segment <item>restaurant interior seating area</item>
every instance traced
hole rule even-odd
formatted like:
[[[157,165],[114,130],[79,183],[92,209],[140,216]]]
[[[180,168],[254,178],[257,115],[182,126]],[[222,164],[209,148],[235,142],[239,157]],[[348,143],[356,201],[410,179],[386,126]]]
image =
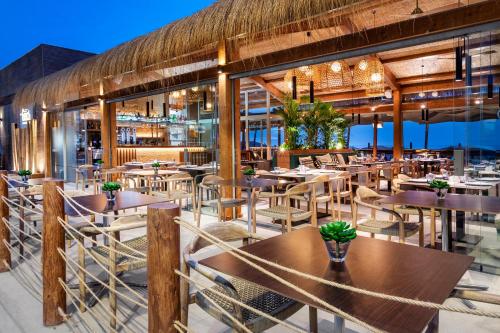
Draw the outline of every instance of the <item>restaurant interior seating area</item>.
[[[255,1],[241,2],[221,0],[194,16],[184,19],[20,89],[9,108],[20,107],[31,116],[2,126],[11,126],[12,155],[0,171],[0,332],[273,332],[498,332],[500,328],[500,140],[500,2],[492,0],[464,2],[448,1],[299,1],[288,9],[265,8],[271,13],[254,16]],[[193,38],[191,49],[164,41],[191,26],[199,31],[219,17],[232,17],[241,24],[221,32],[215,27],[200,38]],[[135,59],[127,68],[113,62]],[[92,77],[105,66],[106,77]],[[246,12],[259,24],[241,18]],[[162,52],[151,46],[160,39]]]

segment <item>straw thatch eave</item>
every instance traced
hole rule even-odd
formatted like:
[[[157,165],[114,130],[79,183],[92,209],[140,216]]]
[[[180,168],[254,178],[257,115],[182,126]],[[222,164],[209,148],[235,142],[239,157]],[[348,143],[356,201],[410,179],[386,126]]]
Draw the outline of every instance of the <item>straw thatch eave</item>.
[[[280,33],[278,28],[296,22],[312,28],[325,25],[325,19],[331,24],[332,17],[324,18],[322,14],[327,14],[336,10],[347,10],[354,13],[358,4],[365,1],[355,0],[222,0],[188,17],[173,22],[153,32],[117,46],[101,54],[85,60],[63,70],[31,83],[22,88],[16,95],[14,102],[15,108],[36,103],[50,105],[65,102],[71,94],[77,97],[80,86],[99,82],[105,78],[132,72],[140,75],[149,67],[203,49],[210,45],[216,45],[219,41],[237,38],[248,44],[257,36],[261,38],[263,32],[271,32],[269,38],[272,38],[272,33]]]

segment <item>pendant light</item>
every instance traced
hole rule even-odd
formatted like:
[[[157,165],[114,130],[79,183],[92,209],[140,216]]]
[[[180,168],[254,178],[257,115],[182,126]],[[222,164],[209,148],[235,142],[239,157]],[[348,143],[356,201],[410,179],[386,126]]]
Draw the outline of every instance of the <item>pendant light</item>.
[[[462,81],[463,79],[462,62],[463,64],[462,52],[462,48],[461,46],[457,46],[455,49],[455,81]]]
[[[365,89],[368,96],[379,96],[384,95],[385,90],[384,79],[384,69],[383,65],[377,57],[368,57],[370,58],[363,59],[355,65],[353,76],[353,84],[356,88]]]
[[[351,88],[353,81],[352,74],[349,66],[347,62],[343,60],[339,60],[331,63],[317,65],[314,72],[315,76],[315,85],[321,89],[342,89]]]
[[[467,49],[468,51],[465,55],[465,65],[466,71],[465,76],[466,74],[465,85],[467,87],[472,87],[472,57],[469,52],[470,52],[470,48],[469,41],[467,41]]]
[[[166,118],[167,116],[167,109],[165,101],[162,105],[163,113],[163,118]]]
[[[150,108],[149,101],[146,101],[146,117],[149,118],[150,116]]]
[[[419,92],[419,96],[420,98],[424,98],[426,95],[424,92],[424,61],[422,58],[421,71],[421,91]]]
[[[493,79],[492,70],[491,65],[492,67],[491,56],[492,52],[491,47],[491,33],[490,31],[490,36],[489,55],[489,74],[487,78],[487,97],[488,99],[492,99],[493,97]]]
[[[309,88],[309,83],[310,81],[302,70],[296,69],[292,69],[287,71],[284,78],[285,90],[291,93],[293,99],[297,99],[298,95],[300,92]]]

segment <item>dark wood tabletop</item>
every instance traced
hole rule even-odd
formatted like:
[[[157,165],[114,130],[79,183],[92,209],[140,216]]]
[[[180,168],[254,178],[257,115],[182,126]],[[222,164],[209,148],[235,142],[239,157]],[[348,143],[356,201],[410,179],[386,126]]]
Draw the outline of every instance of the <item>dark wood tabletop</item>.
[[[92,211],[100,213],[104,213],[145,206],[156,203],[168,201],[164,198],[147,195],[132,191],[117,191],[115,202],[108,202],[105,194],[90,195],[74,197],[73,200],[84,207],[85,207]],[[65,203],[65,211],[68,216],[79,216],[79,213],[66,202]],[[81,210],[82,215],[88,215],[88,212]]]
[[[404,205],[420,207],[471,212],[495,214],[500,213],[500,197],[483,196],[463,194],[456,194],[448,193],[444,199],[439,200],[434,192],[424,191],[405,191],[392,196],[387,197],[377,201],[382,204],[389,204]]]
[[[10,179],[9,181],[10,185],[11,185],[15,187],[26,187],[39,185],[43,185],[43,182],[44,178],[31,178],[26,182],[24,182],[19,179]]]
[[[472,257],[386,241],[363,237],[359,237],[352,241],[345,264],[331,264],[323,242],[317,228],[307,227],[293,232],[271,238],[242,247],[242,250],[282,265],[326,279],[377,292],[439,303],[444,302],[473,261]],[[342,290],[299,277],[264,265],[269,270],[290,282],[297,285],[334,306],[377,328],[391,332],[422,332],[437,312],[433,310],[367,296]],[[316,304],[298,292],[276,281],[237,259],[228,253],[222,253],[215,256],[201,260],[200,264],[232,276],[247,280],[263,286],[273,291],[308,305],[323,309],[321,305]]]
[[[273,179],[257,177],[250,182],[249,182],[244,179],[231,179],[217,180],[213,182],[218,185],[223,186],[237,187],[245,189],[260,188],[273,186],[290,184],[291,182],[286,180],[280,179]]]

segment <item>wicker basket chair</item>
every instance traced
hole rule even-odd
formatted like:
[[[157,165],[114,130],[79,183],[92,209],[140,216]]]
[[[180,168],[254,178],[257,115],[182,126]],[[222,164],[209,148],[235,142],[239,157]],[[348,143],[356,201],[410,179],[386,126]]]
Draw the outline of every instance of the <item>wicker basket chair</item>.
[[[275,195],[279,198],[283,198],[285,205],[279,205],[263,209],[256,209],[255,205],[253,206],[252,219],[252,230],[256,233],[256,219],[257,215],[260,215],[272,218],[274,222],[276,220],[281,221],[282,227],[282,232],[292,232],[292,223],[309,219],[312,225],[316,227],[317,223],[315,193],[315,188],[314,183],[309,182],[305,182],[297,185],[289,186],[285,193]],[[307,195],[305,194],[309,194],[311,199],[310,204],[307,210],[292,207],[291,202],[294,198],[294,197]]]
[[[342,218],[342,213],[341,200],[345,201],[348,197],[351,209],[351,215],[353,212],[353,198],[352,177],[350,173],[345,171],[340,173],[336,177],[332,179],[334,192],[334,196],[337,202],[337,215],[339,220],[343,219]]]
[[[227,325],[234,331],[241,332],[241,328],[234,323],[232,319],[213,305],[213,301],[253,332],[262,332],[276,325],[276,323],[236,304],[214,293],[213,290],[224,294],[250,306],[258,309],[280,320],[285,320],[303,307],[305,305],[275,293],[259,285],[237,278],[233,278],[229,280],[213,271],[201,266],[193,256],[199,251],[204,249],[212,244],[197,235],[183,252],[182,272],[189,276],[192,270],[212,281],[216,285],[208,289],[200,290],[190,294],[189,283],[181,279],[181,320],[186,325],[188,321],[188,310],[189,304],[196,304],[213,317]],[[232,223],[222,224],[217,223],[206,226],[203,230],[225,242],[231,242],[242,241],[244,245],[251,239],[260,240],[261,238]]]
[[[218,220],[222,222],[223,213],[225,209],[229,209],[242,206],[247,202],[245,199],[231,198],[223,198],[221,191],[221,187],[215,183],[220,180],[225,180],[222,177],[214,175],[206,175],[198,185],[198,189],[199,193],[197,203],[197,209],[196,216],[197,226],[200,226],[201,218],[201,213],[202,207],[211,207],[217,209]],[[203,198],[203,192],[206,191],[209,197],[205,201]]]
[[[393,236],[399,237],[399,242],[404,243],[406,238],[418,233],[419,233],[419,246],[423,246],[423,214],[419,208],[419,222],[405,222],[400,214],[394,210],[388,209],[375,204],[374,201],[381,199],[385,197],[366,187],[362,186],[357,189],[355,200],[354,198],[355,206],[353,220],[353,226],[358,230],[370,233],[370,237],[374,237],[374,234],[379,234],[388,236],[389,240]],[[371,216],[357,220],[359,206],[365,207],[371,209]],[[384,212],[391,216],[387,219],[381,219],[377,218],[377,212]]]

